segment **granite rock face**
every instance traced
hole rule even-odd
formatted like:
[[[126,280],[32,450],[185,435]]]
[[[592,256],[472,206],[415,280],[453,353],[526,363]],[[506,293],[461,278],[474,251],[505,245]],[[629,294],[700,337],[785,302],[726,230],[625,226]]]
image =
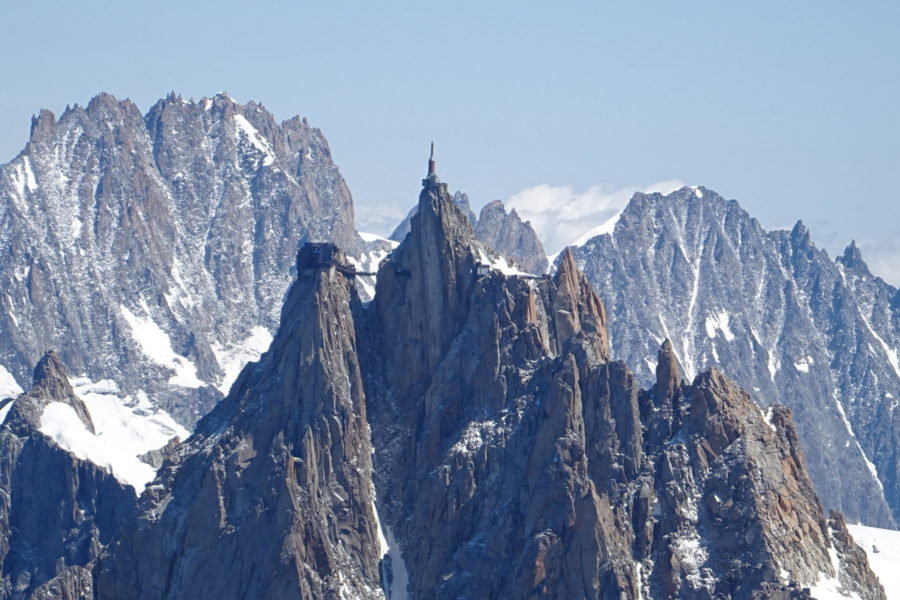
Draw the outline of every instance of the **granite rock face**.
[[[761,407],[782,403],[792,410],[812,478],[825,507],[841,510],[850,520],[882,527],[894,527],[900,517],[900,484],[898,454],[900,447],[900,415],[894,409],[900,396],[900,368],[896,359],[900,343],[900,313],[894,301],[898,291],[869,272],[854,244],[835,262],[813,244],[808,231],[800,222],[790,231],[767,232],[734,201],[727,201],[706,188],[684,188],[669,195],[636,194],[620,216],[613,231],[572,248],[573,256],[610,310],[610,334],[614,355],[628,361],[640,382],[653,381],[656,348],[662,339],[671,338],[676,361],[689,376],[716,365],[740,383]]]
[[[455,191],[451,199],[452,201],[460,210],[473,229],[476,225],[478,220],[470,205],[468,195],[460,191]],[[410,232],[411,228],[411,220],[418,210],[418,204],[415,204],[390,235],[389,239],[398,243],[403,241]]]
[[[501,201],[495,200],[482,207],[475,231],[476,238],[486,245],[511,258],[527,272],[539,274],[546,272],[549,265],[542,245],[530,224],[522,221],[514,208],[508,214]]]
[[[655,387],[643,392],[624,363],[610,361],[604,307],[566,252],[553,279],[478,275],[472,269],[474,238],[463,217],[440,186],[424,190],[410,235],[381,268],[376,296],[368,311],[372,346],[367,392],[375,444],[376,486],[387,528],[402,550],[402,573],[411,597],[462,598],[473,597],[712,598],[803,597],[803,587],[840,574],[829,553],[838,545],[812,489],[788,410],[777,408],[767,420],[746,394],[717,371],[703,373],[690,385],[682,382],[671,343],[660,351]],[[848,582],[844,589],[868,598],[883,598],[880,587]],[[854,568],[870,573],[866,562],[857,556]]]
[[[470,222],[435,176],[427,179],[408,236],[380,266],[374,300],[365,304],[359,300],[351,261],[332,244],[305,244],[297,257],[297,278],[286,297],[277,334],[267,353],[244,368],[227,397],[200,421],[192,437],[165,452],[158,474],[98,553],[66,561],[34,583],[34,598],[91,596],[101,599],[305,598],[310,599],[441,598],[734,598],[806,598],[823,584],[865,600],[885,600],[885,595],[837,513],[826,519],[811,484],[789,410],[778,406],[763,414],[749,396],[716,369],[699,374],[690,384],[683,380],[673,344],[666,341],[658,351],[654,386],[642,390],[626,364],[610,359],[609,316],[570,252],[564,252],[554,276],[505,275],[502,269],[486,268]],[[12,411],[28,408],[20,396]]]
[[[333,266],[314,266],[310,246],[305,246],[298,259],[298,279],[288,294],[277,335],[270,350],[245,368],[228,397],[200,422],[194,435],[163,464],[156,481],[142,497],[138,523],[111,548],[97,570],[96,598],[380,598],[379,563],[382,555],[371,480],[371,451],[363,386],[358,360],[354,315],[361,308],[352,282]]]
[[[101,93],[85,107],[69,107],[58,119],[45,109],[33,120],[30,141],[16,158],[0,167],[0,241],[5,253],[0,264],[0,376],[9,371],[23,387],[45,349],[54,348],[71,371],[95,381],[114,379],[125,396],[146,395],[189,427],[221,398],[243,364],[265,350],[278,323],[278,312],[292,277],[291,269],[300,241],[333,241],[349,252],[364,249],[354,230],[351,197],[321,132],[297,117],[278,123],[264,107],[253,102],[241,106],[225,94],[195,102],[170,94],[143,115],[132,102]]]
[[[8,599],[39,598],[89,598],[93,583],[85,566],[91,566],[104,547],[135,515],[136,501],[134,490],[119,483],[111,474],[87,460],[79,459],[41,431],[46,410],[50,404],[70,410],[91,431],[90,417],[82,401],[75,395],[55,354],[49,353],[39,361],[35,370],[33,387],[13,403],[0,430],[0,563],[2,567],[0,598]]]
[[[498,200],[492,201],[483,207],[477,219],[471,209],[467,194],[457,191],[452,196],[452,202],[457,205],[474,231],[475,238],[481,245],[510,259],[523,270],[528,273],[541,274],[546,272],[549,265],[542,245],[529,222],[522,222],[514,208],[508,214],[502,202]],[[410,230],[411,219],[419,209],[416,204],[390,236],[391,241],[402,242]]]

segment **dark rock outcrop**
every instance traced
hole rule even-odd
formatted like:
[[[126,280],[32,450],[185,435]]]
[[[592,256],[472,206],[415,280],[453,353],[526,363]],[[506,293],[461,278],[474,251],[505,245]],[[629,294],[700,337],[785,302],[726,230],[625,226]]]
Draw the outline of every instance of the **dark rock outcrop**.
[[[360,306],[352,281],[331,265],[313,269],[310,245],[298,257],[298,278],[286,300],[279,330],[270,350],[245,368],[228,397],[199,422],[196,433],[163,464],[157,480],[142,497],[140,518],[102,560],[95,588],[99,599],[214,598],[380,598],[379,562],[381,557],[371,481],[371,451],[354,322]]]
[[[460,210],[471,226],[475,228],[478,220],[470,205],[468,195],[460,191],[455,191],[451,200]],[[410,210],[401,222],[395,228],[388,239],[398,242],[402,242],[409,233],[411,229],[411,222],[413,217],[418,211],[418,204],[416,204]]]
[[[487,249],[510,259],[523,270],[529,273],[540,274],[547,272],[548,263],[543,247],[535,232],[529,222],[523,222],[513,208],[508,214],[502,202],[498,200],[492,201],[483,207],[477,219],[471,209],[468,196],[464,193],[456,191],[451,200],[461,211],[474,232],[475,239]],[[403,241],[410,231],[412,218],[420,208],[416,204],[391,234],[390,239],[399,242]]]
[[[91,580],[85,567],[92,565],[103,549],[134,517],[136,502],[134,490],[119,483],[110,473],[60,447],[55,440],[41,432],[42,418],[48,405],[56,403],[69,407],[87,429],[93,431],[90,417],[82,401],[74,395],[63,368],[52,351],[40,360],[35,370],[33,387],[14,401],[0,430],[0,563],[2,567],[0,598],[8,599],[41,598],[82,598],[91,590]]]

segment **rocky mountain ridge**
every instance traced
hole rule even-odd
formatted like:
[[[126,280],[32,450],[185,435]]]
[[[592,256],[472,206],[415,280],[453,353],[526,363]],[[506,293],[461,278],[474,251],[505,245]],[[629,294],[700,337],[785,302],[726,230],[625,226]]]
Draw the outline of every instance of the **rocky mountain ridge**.
[[[238,105],[225,96],[188,103],[172,95],[143,116],[130,104],[102,94],[86,108],[36,118],[28,148],[0,171],[0,230],[12,260],[0,270],[9,309],[0,316],[7,347],[0,346],[0,383],[10,396],[24,386],[22,371],[47,346],[63,340],[60,352],[39,360],[31,390],[0,406],[0,526],[3,530],[1,598],[413,597],[784,598],[833,593],[874,600],[885,597],[837,512],[826,518],[812,488],[789,411],[778,406],[763,415],[737,386],[715,369],[682,381],[677,344],[662,343],[651,389],[641,390],[626,364],[612,361],[605,306],[567,252],[553,277],[532,276],[495,257],[485,246],[504,245],[503,254],[544,255],[529,226],[492,202],[477,220],[430,175],[404,241],[385,261],[392,245],[352,233],[352,205],[319,133],[297,119],[277,125],[259,104]],[[153,442],[129,445],[129,456],[110,456],[99,440],[113,434],[123,399],[129,412],[120,425]],[[192,437],[158,408],[160,404],[188,424],[217,401],[243,363],[269,348],[238,375],[225,399],[200,421]],[[377,294],[354,272],[378,270]],[[61,366],[71,360],[78,377],[68,380]],[[329,239],[348,249],[306,243]]]
[[[328,598],[590,597],[595,598],[803,598],[824,591],[873,600],[886,597],[836,514],[826,520],[809,480],[788,409],[775,408],[766,416],[718,370],[699,374],[690,385],[682,380],[672,344],[662,344],[653,388],[641,391],[625,363],[611,361],[605,308],[568,252],[552,278],[479,270],[481,253],[472,229],[441,183],[427,182],[409,236],[380,266],[375,299],[361,303],[344,255],[330,246],[305,245],[297,258],[298,279],[289,292],[273,344],[258,362],[246,365],[227,398],[201,420],[194,435],[171,452],[140,499],[136,517],[88,563],[64,564],[30,597],[165,598],[297,597]]]
[[[54,426],[63,420],[65,434],[75,437],[80,427],[93,433],[95,428],[86,405],[74,392],[55,354],[49,353],[36,365],[33,387],[10,406],[0,429],[0,563],[2,567],[0,597],[16,599],[50,597],[46,584],[54,578],[78,580],[66,583],[71,592],[91,589],[89,574],[85,567],[93,564],[104,548],[136,515],[136,498],[133,489],[120,482],[106,469],[60,445],[60,429]]]
[[[352,313],[361,310],[353,281],[332,268],[321,269],[308,244],[298,257],[298,278],[286,298],[280,327],[270,350],[245,368],[228,397],[198,424],[197,432],[164,463],[158,477],[141,500],[141,515],[131,533],[122,536],[101,561],[95,590],[97,598],[289,598],[379,598],[379,530],[371,482],[371,450]],[[173,546],[172,538],[184,541]]]
[[[460,209],[473,229],[477,240],[487,249],[510,259],[526,273],[541,274],[547,271],[549,264],[542,245],[530,223],[522,221],[514,208],[508,213],[501,201],[495,200],[483,206],[477,219],[471,208],[467,194],[456,190],[451,199]],[[399,243],[406,237],[410,230],[411,219],[418,209],[416,204],[390,235],[389,239]]]
[[[354,232],[352,200],[321,132],[297,117],[278,123],[263,106],[252,102],[241,106],[225,94],[193,102],[171,93],[143,115],[133,103],[100,93],[86,107],[70,107],[58,118],[44,109],[33,120],[29,142],[15,159],[0,167],[0,241],[6,251],[0,271],[0,379],[9,395],[27,384],[31,370],[47,348],[54,348],[73,372],[95,382],[114,380],[127,402],[137,403],[145,397],[189,427],[226,392],[243,364],[265,350],[278,323],[278,310],[292,277],[291,269],[300,241],[333,241],[362,260],[367,245]]]
[[[835,262],[813,244],[808,231],[800,222],[790,231],[767,232],[734,201],[727,201],[703,187],[682,189],[669,195],[637,193],[620,216],[612,232],[572,248],[575,259],[611,311],[610,328],[614,354],[633,365],[639,381],[653,381],[655,344],[669,337],[679,364],[690,375],[715,364],[733,376],[763,408],[775,402],[791,407],[806,454],[810,473],[825,506],[842,510],[851,521],[892,528],[900,515],[897,450],[900,446],[900,415],[895,410],[900,389],[896,355],[900,344],[900,313],[896,304],[897,290],[869,272],[854,243]]]
[[[781,409],[767,421],[745,394],[718,372],[704,373],[690,386],[681,381],[670,343],[660,353],[656,387],[641,392],[624,363],[610,362],[604,306],[566,252],[553,279],[509,277],[494,273],[471,279],[473,235],[443,189],[425,187],[410,234],[379,272],[377,292],[368,312],[387,337],[374,336],[374,387],[369,388],[378,496],[386,502],[385,521],[402,549],[411,597],[496,597],[711,597],[717,593],[735,597],[785,597],[802,593],[779,579],[783,575],[811,583],[832,564],[830,547],[836,551],[841,523],[828,524],[814,495],[787,410]],[[855,583],[835,565],[832,587],[852,586],[856,593],[879,595],[878,587]],[[505,564],[503,574],[491,566]],[[730,574],[727,565],[742,565]]]

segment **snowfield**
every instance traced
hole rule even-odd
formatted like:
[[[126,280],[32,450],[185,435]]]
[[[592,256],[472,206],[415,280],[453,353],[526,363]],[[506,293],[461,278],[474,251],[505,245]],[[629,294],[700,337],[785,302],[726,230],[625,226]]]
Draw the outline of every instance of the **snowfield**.
[[[866,551],[870,566],[879,579],[888,599],[900,599],[900,531],[882,529],[859,525],[847,524],[850,532],[857,544]]]
[[[74,389],[88,409],[96,434],[92,434],[84,425],[70,405],[60,402],[50,402],[42,412],[40,431],[52,439],[62,448],[111,472],[121,483],[133,486],[138,496],[157,473],[155,468],[139,459],[142,454],[164,447],[173,436],[185,440],[190,433],[177,423],[165,411],[154,408],[144,393],[139,391],[136,398],[120,397],[117,385],[109,380],[94,382],[82,377],[70,379]]]

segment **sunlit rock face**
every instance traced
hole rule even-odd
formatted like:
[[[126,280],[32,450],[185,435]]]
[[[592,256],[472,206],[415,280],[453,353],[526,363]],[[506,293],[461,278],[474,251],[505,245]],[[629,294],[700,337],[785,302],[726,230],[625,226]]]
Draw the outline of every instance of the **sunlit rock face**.
[[[610,360],[607,313],[570,253],[564,253],[553,277],[510,276],[477,268],[477,243],[463,213],[440,185],[425,186],[408,237],[381,267],[375,299],[366,309],[369,355],[364,367],[375,452],[374,473],[382,518],[400,550],[390,561],[411,598],[483,597],[704,598],[802,597],[802,587],[826,580],[867,597],[883,598],[880,588],[848,574],[857,568],[872,577],[867,565],[837,542],[839,527],[826,520],[809,479],[789,411],[778,406],[765,416],[745,393],[717,370],[703,372],[690,385],[683,380],[671,342],[660,348],[654,386],[642,391],[626,364]]]
[[[854,244],[835,261],[815,246],[802,222],[789,231],[766,231],[736,203],[707,189],[687,187],[667,195],[637,193],[619,217],[611,233],[598,236],[571,250],[576,261],[610,311],[609,328],[613,355],[628,362],[640,383],[653,381],[656,351],[661,340],[670,338],[676,361],[689,377],[715,365],[741,385],[762,408],[777,402],[791,408],[815,488],[825,507],[841,510],[850,521],[891,528],[900,516],[900,413],[894,410],[900,397],[900,312],[896,303],[897,290],[869,272]]]
[[[776,405],[764,414],[746,393],[716,368],[685,382],[673,342],[664,341],[657,350],[652,386],[643,390],[625,363],[611,359],[610,316],[570,252],[563,252],[553,276],[530,275],[496,260],[476,241],[471,224],[431,168],[407,237],[379,266],[374,300],[361,301],[354,264],[335,244],[303,244],[272,344],[260,358],[244,367],[227,396],[200,420],[193,435],[160,451],[161,466],[135,503],[132,490],[107,477],[127,494],[121,515],[99,506],[83,513],[79,494],[59,496],[56,513],[94,519],[97,532],[85,553],[46,555],[27,577],[4,570],[9,591],[36,599],[93,597],[101,599],[342,598],[595,598],[780,599],[809,597],[808,587],[874,600],[886,598],[837,512],[827,519],[813,490],[789,409]],[[2,435],[34,435],[54,453],[77,452],[65,431],[98,432],[89,404],[76,397],[52,354],[33,389],[12,403]],[[11,502],[8,514],[34,520],[51,501]],[[74,469],[97,466],[69,461],[57,478],[69,482]],[[8,552],[3,569],[29,555],[17,546]],[[49,541],[66,528],[49,520]],[[21,465],[8,459],[0,467],[14,473]],[[78,489],[95,490],[95,480],[87,477]]]
[[[32,368],[47,349],[54,348],[71,373],[96,382],[111,380],[135,404],[144,396],[189,427],[223,396],[245,362],[256,359],[272,339],[300,240],[333,241],[349,252],[363,248],[353,229],[352,200],[321,132],[297,117],[280,123],[258,103],[239,104],[223,94],[194,103],[171,94],[143,114],[132,102],[101,93],[85,107],[70,107],[58,118],[44,110],[33,120],[31,137],[20,155],[0,168],[0,242],[5,251],[0,270],[0,381],[14,379],[20,388],[27,387]]]

